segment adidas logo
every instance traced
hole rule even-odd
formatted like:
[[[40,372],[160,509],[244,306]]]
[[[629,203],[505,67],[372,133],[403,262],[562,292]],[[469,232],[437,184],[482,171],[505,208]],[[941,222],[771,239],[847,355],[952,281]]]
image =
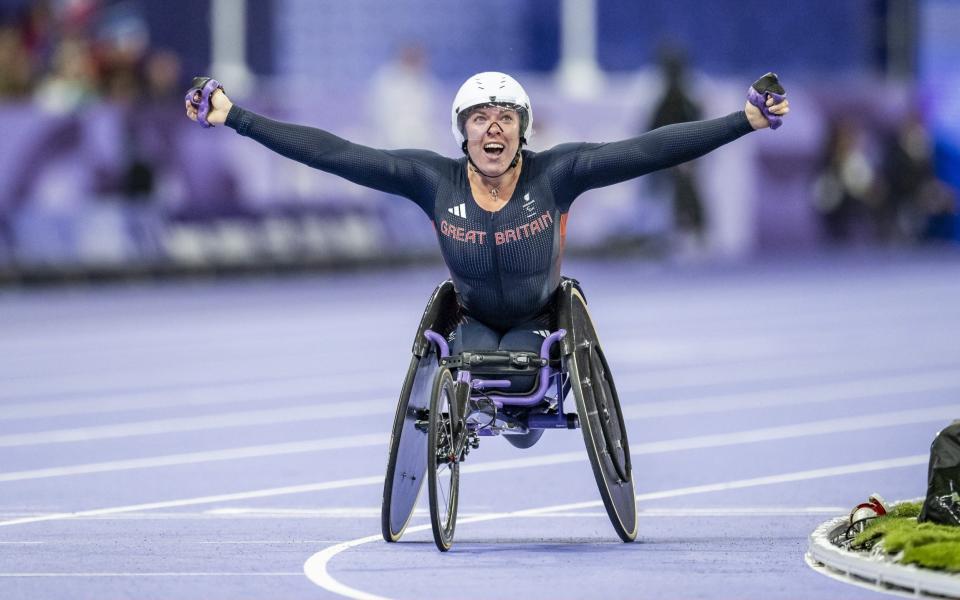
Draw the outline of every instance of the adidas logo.
[[[466,214],[465,203],[461,203],[457,206],[448,208],[448,212],[462,218],[466,218]]]
[[[544,338],[547,338],[550,334],[550,332],[546,330],[536,330],[533,332]]]

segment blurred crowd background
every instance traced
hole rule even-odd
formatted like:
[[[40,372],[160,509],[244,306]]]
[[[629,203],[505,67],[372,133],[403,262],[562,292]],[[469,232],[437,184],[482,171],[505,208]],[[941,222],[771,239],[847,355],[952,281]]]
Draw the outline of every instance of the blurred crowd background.
[[[460,153],[449,132],[449,104],[459,84],[474,71],[501,70],[515,75],[531,94],[535,118],[534,151],[567,141],[610,141],[673,122],[720,116],[742,108],[748,85],[770,69],[780,74],[793,110],[783,129],[748,136],[698,161],[632,182],[589,192],[574,205],[569,230],[569,252],[636,252],[655,260],[743,260],[769,253],[819,252],[852,247],[954,247],[960,239],[960,3],[955,0],[813,0],[775,5],[757,0],[349,0],[0,0],[0,282],[230,271],[265,271],[437,260],[432,226],[414,204],[359,187],[271,154],[227,129],[202,130],[184,117],[183,94],[197,73],[216,76],[236,103],[276,118],[322,127],[354,141],[381,147],[424,147],[452,157]]]

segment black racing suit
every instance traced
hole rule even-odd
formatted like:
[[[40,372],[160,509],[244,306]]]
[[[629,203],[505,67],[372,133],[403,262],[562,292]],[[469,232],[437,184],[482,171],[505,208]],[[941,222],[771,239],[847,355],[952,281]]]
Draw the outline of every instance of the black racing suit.
[[[560,282],[560,269],[568,212],[574,200],[584,191],[617,183],[697,158],[753,130],[743,110],[717,119],[664,126],[634,138],[611,143],[565,143],[540,153],[524,150],[520,177],[510,201],[498,212],[485,211],[474,201],[469,183],[467,158],[451,159],[425,150],[379,150],[353,143],[322,130],[270,120],[234,105],[227,116],[226,125],[287,157],[367,187],[409,198],[428,215],[436,229],[442,253],[466,317],[456,336],[454,351],[463,345],[473,350],[490,349],[502,336],[511,350],[539,350],[538,333],[547,323],[541,318]]]

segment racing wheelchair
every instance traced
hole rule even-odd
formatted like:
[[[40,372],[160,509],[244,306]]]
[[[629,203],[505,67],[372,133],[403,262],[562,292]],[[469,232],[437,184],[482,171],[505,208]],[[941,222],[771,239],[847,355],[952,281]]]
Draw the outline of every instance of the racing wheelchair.
[[[390,443],[381,514],[382,535],[387,542],[399,541],[412,515],[425,477],[427,481],[433,538],[439,551],[449,551],[453,542],[459,496],[459,465],[479,446],[481,438],[502,435],[517,447],[530,447],[548,429],[581,429],[592,468],[609,520],[624,543],[636,539],[637,515],[627,434],[616,389],[578,282],[565,277],[553,300],[556,329],[544,339],[539,353],[507,351],[462,352],[451,357],[446,339],[460,320],[460,309],[451,280],[437,286],[426,307],[413,343],[411,363],[397,405]],[[533,377],[533,389],[519,393],[506,391],[515,376]],[[577,413],[565,413],[564,399],[572,389]]]

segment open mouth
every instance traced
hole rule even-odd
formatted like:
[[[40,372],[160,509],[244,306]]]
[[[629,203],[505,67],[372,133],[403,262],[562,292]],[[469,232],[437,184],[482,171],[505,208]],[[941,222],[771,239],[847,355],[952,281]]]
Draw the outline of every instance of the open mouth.
[[[503,154],[505,147],[503,144],[495,142],[491,142],[484,145],[483,150],[486,156],[493,158],[497,158]]]

